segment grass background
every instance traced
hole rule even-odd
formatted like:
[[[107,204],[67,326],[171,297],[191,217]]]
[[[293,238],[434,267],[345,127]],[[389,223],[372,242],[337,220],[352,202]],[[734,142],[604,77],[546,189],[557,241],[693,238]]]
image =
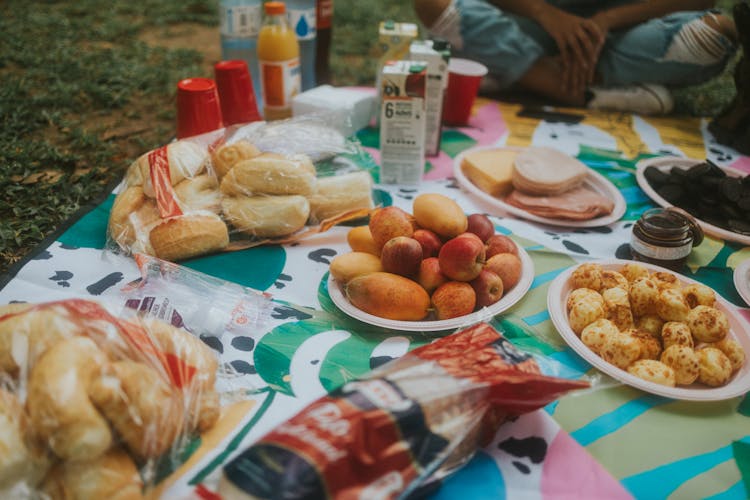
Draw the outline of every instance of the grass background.
[[[211,67],[218,58],[218,0],[113,0],[41,1],[5,0],[0,18],[0,225],[0,274],[6,271],[78,209],[101,198],[112,183],[121,177],[127,165],[142,153],[168,142],[174,135],[176,82],[190,76],[212,76]],[[331,65],[334,85],[371,85],[375,75],[377,22],[386,19],[417,22],[409,0],[335,0]],[[705,85],[679,91],[675,96],[679,113],[712,116],[735,94],[728,71],[721,77]],[[732,0],[720,0],[718,5],[731,9]]]

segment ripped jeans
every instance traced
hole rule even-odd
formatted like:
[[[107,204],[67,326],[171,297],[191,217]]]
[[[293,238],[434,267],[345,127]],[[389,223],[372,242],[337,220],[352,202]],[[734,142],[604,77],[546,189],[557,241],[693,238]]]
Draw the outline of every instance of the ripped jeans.
[[[702,21],[702,17],[712,15],[712,11],[676,12],[660,18],[652,19],[630,28],[610,32],[600,54],[596,70],[602,85],[611,86],[638,83],[659,83],[672,86],[692,85],[706,81],[720,73],[734,54],[736,47],[728,38]],[[521,77],[540,56],[557,54],[558,50],[554,39],[537,23],[530,19],[504,12],[484,0],[453,0],[429,31],[432,36],[444,38],[452,44],[454,56],[467,58],[483,63],[502,87],[508,87]],[[625,0],[588,1],[584,0],[547,0],[552,4],[575,15],[589,17],[599,10],[633,2]]]

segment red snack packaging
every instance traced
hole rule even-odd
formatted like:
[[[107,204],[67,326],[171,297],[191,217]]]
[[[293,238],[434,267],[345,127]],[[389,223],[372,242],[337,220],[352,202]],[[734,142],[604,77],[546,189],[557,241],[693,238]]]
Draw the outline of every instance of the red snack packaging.
[[[225,499],[246,498],[320,499],[395,498],[413,491],[438,470],[454,469],[467,461],[479,446],[488,442],[503,422],[546,405],[571,390],[588,387],[589,383],[544,376],[531,356],[520,352],[489,324],[482,323],[436,341],[387,364],[315,401],[295,416],[266,435],[224,467],[219,493]]]

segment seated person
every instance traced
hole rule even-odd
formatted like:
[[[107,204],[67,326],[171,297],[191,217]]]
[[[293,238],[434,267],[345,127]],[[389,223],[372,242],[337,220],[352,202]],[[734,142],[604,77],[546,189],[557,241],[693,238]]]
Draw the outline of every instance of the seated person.
[[[446,39],[452,44],[454,56],[475,60],[487,66],[498,90],[513,87],[545,97],[564,105],[602,109],[612,109],[647,114],[662,114],[671,112],[673,100],[666,86],[700,84],[721,73],[736,50],[737,32],[732,19],[712,9],[714,1],[700,0],[414,0],[415,11],[432,36]]]

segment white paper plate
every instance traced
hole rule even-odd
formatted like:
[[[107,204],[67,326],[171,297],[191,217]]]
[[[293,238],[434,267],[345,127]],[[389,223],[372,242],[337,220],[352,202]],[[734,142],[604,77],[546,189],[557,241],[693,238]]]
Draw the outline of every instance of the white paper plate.
[[[521,151],[525,148],[513,147],[487,146],[481,146],[461,152],[454,160],[454,176],[459,184],[465,189],[492,207],[500,211],[523,219],[553,226],[570,227],[597,227],[614,223],[622,217],[626,210],[627,206],[624,198],[618,189],[608,180],[596,171],[589,169],[589,174],[583,185],[614,201],[615,205],[611,214],[584,221],[577,221],[544,217],[532,214],[524,210],[507,203],[502,199],[488,194],[472,183],[464,174],[461,165],[464,155],[475,151],[491,149]]]
[[[578,266],[574,265],[554,279],[548,289],[547,305],[553,323],[567,344],[589,363],[603,372],[626,384],[654,394],[680,400],[705,401],[714,401],[728,399],[742,395],[750,390],[750,359],[746,359],[743,366],[725,386],[714,388],[697,384],[685,387],[668,387],[641,379],[605,361],[587,347],[571,329],[567,318],[566,303],[571,287],[569,280],[572,273]],[[716,308],[724,312],[729,320],[731,334],[741,345],[746,354],[750,357],[750,333],[748,325],[741,317],[735,307],[717,294]],[[659,271],[673,273],[685,284],[698,282],[662,267],[645,263],[638,262],[651,271]],[[606,269],[617,270],[631,260],[609,260],[595,261]]]
[[[359,309],[349,302],[344,293],[342,286],[329,275],[328,284],[329,295],[335,304],[348,315],[366,323],[395,330],[424,332],[453,330],[487,320],[508,309],[518,302],[524,296],[531,286],[535,275],[533,262],[527,252],[519,246],[519,255],[522,265],[522,274],[518,283],[496,303],[467,315],[455,318],[443,320],[407,321],[387,319],[372,315]]]
[[[749,307],[750,305],[750,259],[747,259],[734,269],[733,280],[736,288],[739,294]]]
[[[637,163],[636,177],[637,183],[646,194],[657,204],[662,207],[669,207],[673,205],[660,196],[650,185],[644,176],[644,172],[646,168],[652,165],[664,171],[668,171],[674,166],[686,169],[696,164],[704,162],[702,160],[681,158],[675,157],[660,157],[643,160]],[[716,237],[745,244],[750,246],[750,236],[740,234],[705,222],[695,217],[696,221],[701,227],[705,233]],[[730,177],[744,177],[746,174],[738,170],[727,167],[721,167]]]

